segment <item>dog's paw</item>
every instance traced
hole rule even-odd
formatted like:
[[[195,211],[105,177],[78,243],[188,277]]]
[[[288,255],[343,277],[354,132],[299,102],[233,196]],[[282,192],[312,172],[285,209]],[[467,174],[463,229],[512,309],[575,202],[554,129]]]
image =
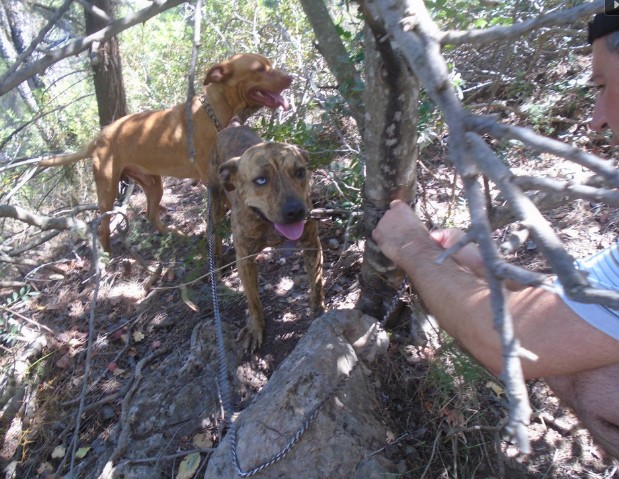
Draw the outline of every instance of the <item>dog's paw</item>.
[[[251,354],[260,348],[262,344],[263,340],[263,329],[256,327],[252,325],[248,325],[242,329],[237,337],[237,341],[240,343],[243,350],[248,353]]]

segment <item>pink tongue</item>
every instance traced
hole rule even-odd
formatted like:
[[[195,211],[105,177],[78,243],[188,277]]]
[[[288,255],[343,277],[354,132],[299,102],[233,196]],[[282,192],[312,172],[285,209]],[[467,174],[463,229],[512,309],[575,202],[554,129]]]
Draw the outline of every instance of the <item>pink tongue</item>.
[[[286,110],[290,109],[290,105],[287,100],[286,98],[279,94],[275,93],[263,92],[266,96],[268,96],[273,100],[275,104],[280,106],[285,110]]]
[[[274,227],[279,233],[285,237],[290,240],[297,240],[303,235],[305,221],[300,221],[300,222],[289,224],[278,224],[274,223]]]

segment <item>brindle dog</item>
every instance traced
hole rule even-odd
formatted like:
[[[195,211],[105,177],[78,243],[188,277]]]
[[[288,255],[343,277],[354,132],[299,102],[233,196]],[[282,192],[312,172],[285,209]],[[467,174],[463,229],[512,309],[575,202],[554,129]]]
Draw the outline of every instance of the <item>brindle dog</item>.
[[[231,210],[232,231],[239,274],[247,298],[249,312],[248,323],[238,336],[243,348],[251,353],[261,346],[265,326],[264,313],[258,291],[258,274],[255,255],[268,246],[276,246],[286,243],[287,248],[298,244],[303,250],[305,267],[311,289],[311,307],[314,314],[318,315],[324,312],[324,298],[322,276],[322,251],[315,220],[305,220],[311,207],[307,166],[308,155],[306,151],[294,145],[272,142],[265,142],[249,127],[233,124],[218,135],[215,155],[211,161],[220,164],[218,169],[221,188],[213,190],[213,217],[215,225],[220,223],[226,211],[224,193]],[[221,245],[215,248],[221,252]],[[210,171],[215,170],[213,163]]]

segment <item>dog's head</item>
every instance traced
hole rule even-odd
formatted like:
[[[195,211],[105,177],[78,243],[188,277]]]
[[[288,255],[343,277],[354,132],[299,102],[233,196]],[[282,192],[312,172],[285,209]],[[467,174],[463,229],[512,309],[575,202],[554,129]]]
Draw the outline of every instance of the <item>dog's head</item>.
[[[240,157],[232,158],[221,165],[219,169],[220,181],[226,191],[237,196],[236,204],[250,209],[262,220],[272,224],[276,231],[287,239],[296,240],[302,236],[304,230],[305,218],[310,207],[307,165],[308,153],[304,150],[294,145],[275,143],[261,143],[246,150]]]
[[[209,69],[204,80],[204,85],[216,85],[226,91],[221,97],[227,100],[235,115],[245,109],[258,108],[265,106],[271,108],[276,108],[280,106],[284,109],[290,108],[288,101],[282,96],[282,92],[291,85],[292,77],[281,70],[273,68],[271,61],[262,55],[244,53],[235,55],[229,59],[213,66]]]

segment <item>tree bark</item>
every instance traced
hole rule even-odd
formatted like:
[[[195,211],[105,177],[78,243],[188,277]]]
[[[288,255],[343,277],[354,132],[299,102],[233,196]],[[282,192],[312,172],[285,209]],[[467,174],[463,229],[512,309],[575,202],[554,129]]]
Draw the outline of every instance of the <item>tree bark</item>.
[[[398,198],[411,203],[415,195],[416,181],[417,137],[419,85],[417,79],[406,67],[398,52],[392,48],[391,42],[381,41],[385,34],[380,24],[373,24],[371,16],[364,10],[367,25],[365,34],[366,82],[365,97],[366,113],[364,139],[366,150],[366,177],[363,194],[364,225],[366,242],[360,280],[362,288],[357,307],[365,313],[381,319],[389,309],[393,298],[404,277],[403,272],[394,266],[380,251],[371,237],[371,233],[393,199]]]
[[[114,37],[100,43],[96,42],[91,49],[91,65],[93,69],[93,78],[98,106],[100,125],[102,127],[127,114],[127,105],[122,73],[122,69],[118,38]],[[105,18],[85,8],[86,34],[89,35],[105,28],[110,22]],[[113,0],[93,0],[91,4],[102,11],[109,18],[113,18]]]

